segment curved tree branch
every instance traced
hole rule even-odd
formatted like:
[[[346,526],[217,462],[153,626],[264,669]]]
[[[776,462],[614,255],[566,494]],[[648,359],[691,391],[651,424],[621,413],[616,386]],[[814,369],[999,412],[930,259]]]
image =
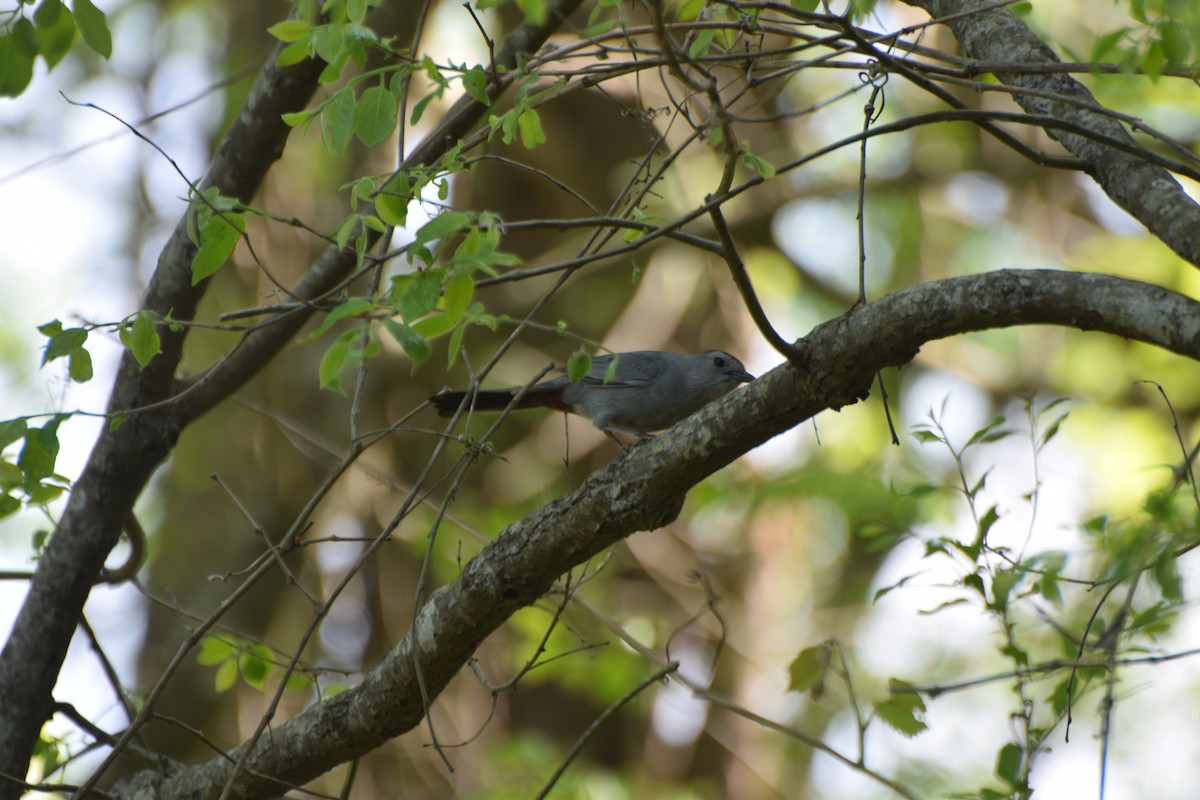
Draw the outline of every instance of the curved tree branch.
[[[418,674],[430,699],[444,688],[482,641],[518,610],[538,600],[562,574],[633,533],[662,527],[676,517],[690,488],[753,448],[821,411],[855,403],[880,368],[908,363],[928,341],[972,331],[1017,325],[1046,324],[1103,332],[1146,342],[1200,361],[1200,302],[1153,285],[1103,275],[1041,270],[1003,271],[933,282],[895,293],[821,325],[798,344],[805,356],[802,367],[786,363],[654,439],[626,450],[571,492],[505,529],[467,564],[459,578],[435,591],[416,616],[413,629],[359,685],[275,727],[268,743],[263,741],[233,785],[232,798],[259,798],[279,793],[281,785],[299,785],[416,727],[425,714]],[[229,777],[235,761],[223,757],[164,773],[143,771],[115,787],[118,798],[217,798]]]
[[[1088,165],[1088,170],[1106,194],[1184,259],[1200,268],[1200,206],[1190,198],[1167,170],[1081,135],[1065,132],[1047,132]],[[984,61],[1028,66],[1059,63],[1055,54],[1014,15],[991,0],[903,0],[928,12],[934,19],[943,18],[970,57]],[[1072,76],[1062,73],[1007,72],[998,67],[994,74],[1004,85],[1032,90],[1036,93],[1013,92],[1016,100],[1028,113],[1057,117],[1073,125],[1133,144],[1134,140],[1125,128],[1097,102],[1092,94]]]

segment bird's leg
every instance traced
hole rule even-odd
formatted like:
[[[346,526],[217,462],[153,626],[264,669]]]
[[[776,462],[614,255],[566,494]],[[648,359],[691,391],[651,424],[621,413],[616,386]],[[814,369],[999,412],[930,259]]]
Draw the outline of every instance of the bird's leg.
[[[644,441],[650,439],[656,438],[654,434],[611,425],[606,421],[596,425],[598,429],[615,442],[622,448],[632,445],[634,443],[624,441],[615,434],[619,433],[635,437],[637,441]]]

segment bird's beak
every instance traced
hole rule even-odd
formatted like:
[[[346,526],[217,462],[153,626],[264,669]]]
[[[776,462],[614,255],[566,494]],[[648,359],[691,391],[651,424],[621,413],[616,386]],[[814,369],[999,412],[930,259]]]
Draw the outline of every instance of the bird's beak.
[[[757,379],[755,378],[756,377],[744,370],[734,374],[734,376],[738,378],[741,382],[751,382]]]

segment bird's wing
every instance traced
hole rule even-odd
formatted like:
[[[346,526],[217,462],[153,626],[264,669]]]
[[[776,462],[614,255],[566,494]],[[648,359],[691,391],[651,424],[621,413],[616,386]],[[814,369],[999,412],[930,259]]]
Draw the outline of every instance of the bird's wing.
[[[593,356],[591,369],[583,380],[598,388],[622,388],[647,386],[665,371],[666,366],[660,359],[650,358],[640,352],[617,354],[617,364],[613,378],[606,383],[605,379],[614,356],[610,355]]]

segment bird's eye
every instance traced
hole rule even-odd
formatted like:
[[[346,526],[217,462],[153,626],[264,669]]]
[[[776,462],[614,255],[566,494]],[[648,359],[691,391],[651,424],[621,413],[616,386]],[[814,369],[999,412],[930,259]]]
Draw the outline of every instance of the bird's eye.
[[[726,362],[723,357],[717,356],[719,357],[714,357],[713,362],[715,366],[719,369],[725,368]]]

